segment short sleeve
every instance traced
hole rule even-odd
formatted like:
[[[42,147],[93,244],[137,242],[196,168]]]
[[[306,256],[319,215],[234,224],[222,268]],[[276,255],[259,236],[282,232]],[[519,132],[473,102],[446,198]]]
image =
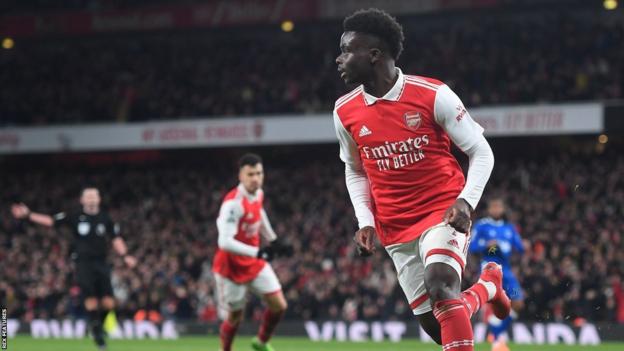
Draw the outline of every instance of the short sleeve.
[[[111,237],[116,238],[114,237],[119,237],[121,236],[120,231],[120,227],[119,223],[115,222],[109,217],[107,219],[107,231]]]
[[[69,217],[67,213],[65,212],[60,212],[58,213],[53,215],[52,217],[54,221],[53,225],[56,229],[57,228],[64,226],[69,225]]]

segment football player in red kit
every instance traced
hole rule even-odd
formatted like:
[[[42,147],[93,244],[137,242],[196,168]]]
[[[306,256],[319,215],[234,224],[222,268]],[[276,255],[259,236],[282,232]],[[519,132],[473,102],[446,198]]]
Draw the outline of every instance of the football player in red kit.
[[[257,337],[252,342],[252,349],[259,351],[272,351],[273,349],[268,342],[276,326],[281,319],[287,307],[287,303],[281,289],[277,276],[268,262],[275,256],[292,256],[292,247],[281,242],[276,235],[263,208],[264,193],[262,189],[264,174],[262,161],[260,157],[254,154],[246,154],[239,161],[239,185],[227,193],[222,203],[217,221],[218,233],[218,247],[213,264],[219,308],[224,318],[220,328],[222,351],[230,351],[235,334],[242,319],[248,290],[260,295],[267,305]],[[270,245],[260,248],[260,234]]]
[[[400,284],[414,313],[427,333],[447,351],[472,351],[474,342],[470,318],[482,305],[489,302],[498,318],[504,318],[509,314],[510,302],[501,286],[502,274],[500,267],[494,263],[485,266],[478,282],[464,292],[460,290],[462,273],[465,265],[471,222],[470,217],[480,198],[493,168],[494,160],[490,146],[482,134],[483,130],[471,117],[458,97],[449,87],[436,79],[405,74],[394,65],[403,48],[403,31],[401,25],[383,10],[369,9],[356,12],[343,21],[344,32],[340,40],[340,54],[336,60],[341,78],[349,85],[358,86],[335,102],[334,122],[340,145],[340,158],[344,162],[347,187],[359,225],[354,239],[361,255],[371,255],[375,250],[374,237],[378,238],[394,262]],[[466,180],[461,169],[451,152],[452,142],[470,158]]]

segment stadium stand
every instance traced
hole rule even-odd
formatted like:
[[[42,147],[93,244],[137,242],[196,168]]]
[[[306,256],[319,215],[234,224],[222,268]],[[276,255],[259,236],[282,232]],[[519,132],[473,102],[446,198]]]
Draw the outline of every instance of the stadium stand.
[[[0,84],[4,87],[0,93],[0,126],[129,121],[217,116],[243,116],[268,114],[324,112],[331,110],[335,99],[347,90],[336,74],[335,60],[341,27],[336,20],[298,24],[294,32],[282,33],[277,26],[259,26],[246,31],[238,27],[213,31],[131,33],[121,36],[102,35],[70,38],[25,39],[17,42],[13,49],[0,51]],[[398,64],[406,72],[439,78],[448,83],[468,106],[615,99],[624,97],[624,26],[620,15],[596,12],[588,16],[587,11],[558,9],[543,12],[504,11],[485,18],[475,12],[403,17],[408,44]]]
[[[106,206],[121,224],[123,234],[140,263],[136,270],[126,270],[119,258],[115,258],[114,288],[121,303],[120,316],[130,318],[146,318],[147,312],[152,311],[151,318],[168,318],[213,321],[216,317],[211,267],[217,236],[215,221],[222,195],[232,186],[234,165],[222,162],[229,152],[218,151],[168,152],[157,161],[111,163],[104,157],[90,159],[91,165],[83,169],[84,164],[67,157],[33,157],[30,162],[40,164],[40,170],[33,171],[23,162],[5,162],[0,187],[12,191],[2,193],[0,205],[3,209],[18,198],[39,211],[50,212],[75,208],[80,184],[87,182],[100,186]],[[597,154],[587,145],[561,153],[555,149],[547,152],[533,140],[534,151],[514,149],[513,145],[494,145],[499,159],[485,196],[504,194],[512,211],[510,217],[518,226],[528,250],[516,263],[517,273],[525,290],[527,307],[521,316],[524,320],[563,321],[582,318],[594,321],[623,321],[624,307],[621,284],[624,273],[622,243],[624,185],[620,175],[624,170],[624,158],[612,152]],[[287,318],[365,319],[411,319],[411,314],[396,280],[391,262],[382,251],[369,260],[357,258],[352,242],[355,222],[344,184],[342,164],[338,160],[335,146],[265,148],[263,152],[273,154],[267,161],[267,208],[277,233],[286,237],[296,247],[294,258],[276,260],[274,266],[283,284],[290,306]],[[0,297],[10,316],[25,319],[83,315],[77,288],[73,287],[67,234],[23,224],[12,219],[6,210],[0,213],[0,240],[4,252],[0,257],[3,273],[0,289]],[[478,262],[474,260],[465,276],[466,285],[477,278]],[[256,300],[246,311],[250,318],[259,318],[259,304]]]

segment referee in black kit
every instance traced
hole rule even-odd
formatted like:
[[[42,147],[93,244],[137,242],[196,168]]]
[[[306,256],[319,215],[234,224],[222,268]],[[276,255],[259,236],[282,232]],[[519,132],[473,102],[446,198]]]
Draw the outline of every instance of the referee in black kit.
[[[103,328],[103,321],[108,312],[114,309],[115,305],[111,283],[110,268],[106,260],[108,251],[108,238],[112,239],[112,244],[115,251],[122,256],[128,267],[132,268],[136,266],[136,258],[127,254],[127,246],[119,233],[119,226],[111,220],[108,214],[100,210],[101,197],[98,189],[94,187],[87,187],[82,190],[80,201],[83,210],[70,213],[61,212],[53,216],[33,212],[23,203],[12,205],[12,213],[15,218],[24,219],[48,227],[57,227],[66,226],[72,229],[73,235],[73,250],[72,257],[76,262],[76,279],[84,298],[84,303],[88,316],[93,338],[100,350],[106,350]]]

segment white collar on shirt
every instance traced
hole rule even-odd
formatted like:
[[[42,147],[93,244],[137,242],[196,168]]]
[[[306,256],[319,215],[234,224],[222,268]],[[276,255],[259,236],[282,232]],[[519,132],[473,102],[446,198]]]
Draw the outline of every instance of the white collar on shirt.
[[[258,189],[255,194],[253,194],[249,193],[243,185],[244,184],[240,183],[239,182],[238,189],[242,195],[243,194],[249,201],[255,201],[258,197],[258,195],[261,190],[262,189]]]
[[[364,95],[366,104],[371,105],[375,103],[376,101],[380,99],[392,101],[397,101],[400,97],[403,90],[405,81],[404,75],[399,67],[395,67],[398,77],[393,87],[383,96],[379,98],[372,95],[364,91]]]

